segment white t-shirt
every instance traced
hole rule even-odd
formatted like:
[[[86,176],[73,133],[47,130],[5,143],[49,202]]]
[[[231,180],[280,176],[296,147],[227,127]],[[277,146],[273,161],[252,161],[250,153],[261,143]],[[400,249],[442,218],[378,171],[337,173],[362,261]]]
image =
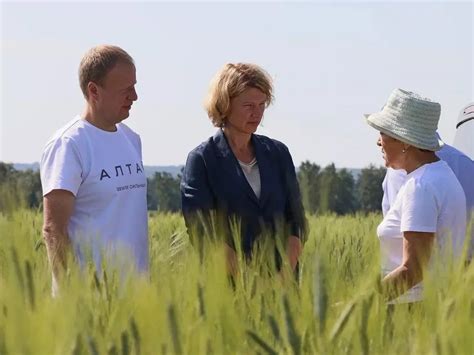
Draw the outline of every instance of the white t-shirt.
[[[75,197],[74,210],[69,222],[68,229],[69,237],[80,262],[86,261],[84,253],[91,253],[96,266],[100,268],[102,256],[106,256],[108,261],[119,267],[126,265],[131,266],[130,259],[137,271],[146,271],[148,267],[148,238],[146,189],[147,183],[142,162],[140,137],[124,124],[117,124],[117,132],[110,132],[99,129],[78,116],[55,134],[46,145],[41,161],[41,179],[44,196],[56,188],[71,191]]]
[[[467,156],[452,146],[445,144],[436,154],[439,158],[446,162],[454,173],[462,187],[465,195],[466,200],[467,222],[474,218],[474,162]],[[384,193],[383,195],[382,206],[383,215],[386,215],[388,211],[393,204],[400,189],[403,185],[406,179],[406,172],[403,170],[395,170],[388,167],[382,186]],[[474,257],[474,224],[471,230],[471,241],[469,254]]]
[[[396,170],[392,168],[387,168],[386,174],[382,183],[383,194],[382,203],[382,208],[383,216],[385,216],[395,201],[399,191],[405,182],[407,174],[405,170],[400,169]]]
[[[393,204],[376,230],[380,240],[382,271],[384,276],[391,272],[402,264],[403,256],[403,231],[435,233],[435,247],[442,257],[445,252],[452,251],[454,256],[458,256],[462,251],[466,228],[466,205],[465,198],[462,188],[454,174],[444,160],[424,165],[406,176],[406,181],[399,191]],[[394,302],[414,302],[422,299],[422,284],[420,283],[409,290],[403,295]]]

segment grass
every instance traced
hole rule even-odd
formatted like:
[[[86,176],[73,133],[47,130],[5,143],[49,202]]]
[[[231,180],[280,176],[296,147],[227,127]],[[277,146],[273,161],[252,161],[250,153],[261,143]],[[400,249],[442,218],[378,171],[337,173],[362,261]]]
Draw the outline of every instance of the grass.
[[[415,307],[400,306],[388,308],[376,290],[379,273],[378,241],[374,234],[380,215],[338,217],[332,216],[309,217],[310,234],[304,248],[299,280],[270,276],[259,255],[251,264],[240,263],[240,272],[233,288],[226,274],[222,248],[214,243],[206,244],[203,263],[188,241],[181,215],[172,214],[151,214],[150,219],[150,275],[123,277],[106,268],[98,276],[91,265],[82,270],[72,263],[58,299],[52,299],[50,273],[45,250],[41,237],[41,213],[24,209],[0,215],[0,354],[307,354],[337,354],[341,353],[372,354],[472,354],[474,345],[474,266],[465,267],[461,261],[437,267],[425,280],[425,302]]]

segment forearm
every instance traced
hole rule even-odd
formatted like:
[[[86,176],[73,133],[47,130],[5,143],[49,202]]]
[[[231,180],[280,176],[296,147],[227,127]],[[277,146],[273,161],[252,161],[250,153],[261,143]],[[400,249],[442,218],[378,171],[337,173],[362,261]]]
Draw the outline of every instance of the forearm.
[[[43,233],[43,237],[45,241],[48,257],[54,276],[59,279],[61,273],[66,269],[67,261],[67,256],[70,250],[70,243],[69,238],[66,233],[57,231],[53,229],[48,228],[44,228]]]
[[[401,265],[387,275],[382,282],[382,289],[385,295],[390,299],[398,297],[423,280],[423,272],[427,265],[430,258],[433,245],[434,233],[422,232],[404,232],[403,241],[403,260]]]
[[[416,272],[411,268],[404,265],[401,265],[398,267],[383,278],[382,283],[382,290],[385,296],[389,299],[393,299],[403,294],[422,280],[422,276],[421,272]]]
[[[72,214],[74,207],[75,197],[71,191],[58,189],[51,192],[44,196],[43,203],[44,208],[43,235],[47,249],[48,257],[56,281],[60,279],[60,275],[66,267],[67,261],[67,255],[70,249],[70,241],[68,235],[68,230],[69,220]]]

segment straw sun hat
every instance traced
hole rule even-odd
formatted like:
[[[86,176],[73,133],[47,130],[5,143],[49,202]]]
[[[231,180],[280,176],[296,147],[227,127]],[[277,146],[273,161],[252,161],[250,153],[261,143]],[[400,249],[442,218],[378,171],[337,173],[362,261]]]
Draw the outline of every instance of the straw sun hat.
[[[373,114],[365,115],[368,124],[379,131],[387,135],[418,148],[433,151],[439,150],[441,146],[436,132],[441,110],[440,104],[422,97],[415,93],[396,88],[391,94],[387,102],[381,111]]]

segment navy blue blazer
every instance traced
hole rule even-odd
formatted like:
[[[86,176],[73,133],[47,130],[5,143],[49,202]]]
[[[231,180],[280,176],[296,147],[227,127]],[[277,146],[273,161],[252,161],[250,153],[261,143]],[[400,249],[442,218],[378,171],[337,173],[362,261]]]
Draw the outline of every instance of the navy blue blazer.
[[[220,128],[216,134],[191,151],[188,156],[181,183],[182,210],[186,223],[189,232],[197,229],[192,225],[203,221],[202,216],[208,216],[211,211],[215,212],[217,216],[224,216],[224,229],[227,233],[226,241],[233,245],[232,239],[230,235],[230,220],[236,217],[241,221],[242,248],[246,255],[250,255],[254,241],[263,233],[268,231],[270,235],[275,235],[278,226],[284,225],[286,236],[292,235],[302,238],[305,232],[306,223],[298,184],[292,159],[287,147],[282,143],[264,136],[253,134],[251,138],[260,172],[261,188],[260,199],[255,195],[227,141],[223,132]],[[197,219],[197,212],[202,212]]]

